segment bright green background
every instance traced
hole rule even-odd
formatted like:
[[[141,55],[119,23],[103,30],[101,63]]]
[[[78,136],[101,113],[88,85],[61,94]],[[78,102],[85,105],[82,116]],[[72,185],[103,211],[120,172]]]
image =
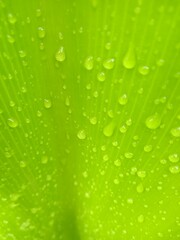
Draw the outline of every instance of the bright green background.
[[[0,0],[0,202],[0,239],[5,240],[109,240],[133,240],[180,239],[180,171],[174,174],[170,170],[173,165],[180,169],[180,162],[172,163],[168,157],[173,154],[180,154],[179,136],[180,105],[180,62],[179,58],[180,38],[179,27],[180,5],[178,0],[77,0],[25,1]],[[128,69],[123,66],[123,59],[131,45],[135,55],[134,69]],[[162,122],[154,131],[145,126],[146,119],[157,113]],[[66,59],[59,63],[55,57],[59,47],[64,47]],[[110,70],[103,68],[103,62],[110,58],[115,58],[115,66]],[[93,70],[87,70],[84,66],[85,59],[91,56],[94,60]],[[140,66],[148,66],[150,72],[143,76],[138,70]],[[125,105],[118,104],[118,100],[125,93],[128,100]],[[103,71],[107,77],[103,83],[98,80],[97,74]],[[8,125],[8,119],[14,119],[19,124],[14,129]],[[45,35],[42,39],[38,35],[38,27],[44,28]],[[110,124],[110,137],[104,135],[104,128]],[[78,131],[83,131],[85,139],[78,139]],[[46,99],[52,103],[49,109],[43,104]],[[147,145],[151,145],[152,149],[149,153],[143,149]],[[171,133],[174,128],[178,129],[176,135]],[[128,153],[133,153],[132,158],[128,158]],[[145,173],[145,178],[141,177],[141,173]],[[92,117],[97,120],[92,124]],[[116,166],[119,161],[122,166]],[[123,128],[128,131],[122,133]]]

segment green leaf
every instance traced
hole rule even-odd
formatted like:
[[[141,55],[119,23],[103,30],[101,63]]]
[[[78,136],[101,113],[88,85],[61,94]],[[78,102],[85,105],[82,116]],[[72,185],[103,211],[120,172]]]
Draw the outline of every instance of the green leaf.
[[[179,1],[156,0],[111,0],[82,0],[24,1],[0,0],[0,151],[0,239],[5,240],[99,240],[110,239],[115,240],[164,239],[180,239],[180,149],[179,145],[180,131],[180,61],[179,56],[180,42],[179,19],[180,21]]]

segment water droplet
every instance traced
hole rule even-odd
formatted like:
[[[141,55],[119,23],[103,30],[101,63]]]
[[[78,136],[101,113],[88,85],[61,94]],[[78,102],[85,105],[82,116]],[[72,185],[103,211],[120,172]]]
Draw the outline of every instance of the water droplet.
[[[41,40],[42,39],[44,38],[46,33],[45,34],[45,29],[42,27],[38,27],[38,36]]]
[[[17,20],[15,16],[10,13],[8,15],[8,22],[11,24],[15,24]]]
[[[42,156],[41,161],[42,164],[46,164],[48,161],[48,156]]]
[[[48,109],[52,107],[52,103],[51,100],[47,99],[44,99],[44,106],[47,110]]]
[[[146,152],[150,152],[152,149],[152,145],[145,145],[144,148],[145,153]]]
[[[57,52],[56,51],[55,57],[58,62],[63,62],[66,58],[65,51],[63,46],[61,46]]]
[[[77,137],[81,140],[87,139],[86,138],[86,134],[85,130],[81,130],[77,133]]]
[[[119,184],[119,180],[118,179],[114,179],[114,184],[118,185]]]
[[[170,162],[175,163],[179,161],[179,157],[178,154],[174,153],[174,154],[169,155],[169,157],[168,157]]]
[[[20,161],[20,164],[19,164],[21,168],[25,168],[26,166],[26,162],[22,161]]]
[[[123,66],[128,69],[131,69],[135,67],[136,63],[136,58],[134,48],[132,44],[131,44],[123,59]]]
[[[145,178],[146,176],[146,172],[142,170],[141,170],[137,172],[137,176],[141,178]]]
[[[7,39],[9,43],[14,43],[15,41],[14,37],[10,35],[7,35]]]
[[[173,165],[175,166],[171,166],[170,165],[169,170],[172,174],[175,174],[180,173],[180,166],[178,165]]]
[[[123,94],[121,97],[120,96],[118,101],[120,105],[126,105],[126,104],[128,100],[128,98],[126,94]]]
[[[16,128],[18,126],[18,122],[17,119],[13,118],[9,118],[8,121],[8,123],[9,127],[14,128]]]
[[[132,198],[128,198],[127,201],[128,204],[133,204],[133,202],[134,202]]]
[[[131,126],[132,124],[132,119],[131,118],[127,120],[126,123],[127,126]]]
[[[114,162],[114,164],[116,167],[120,167],[121,166],[121,162],[120,159],[116,159]]]
[[[136,190],[138,193],[142,193],[144,191],[144,187],[142,183],[141,183],[137,185]]]
[[[109,124],[105,127],[104,126],[103,133],[106,137],[111,137],[113,135],[114,129],[115,127],[113,122],[112,122]]]
[[[149,67],[147,66],[140,66],[138,69],[139,73],[143,75],[147,75],[149,72]]]
[[[96,117],[92,117],[91,119],[90,117],[90,122],[93,126],[94,125],[97,123],[97,118]]]
[[[119,129],[121,133],[125,133],[127,131],[127,127],[124,125],[119,128]]]
[[[145,216],[142,215],[138,216],[138,221],[139,223],[143,223],[144,221],[144,217]]]
[[[41,9],[36,9],[36,16],[39,17],[41,16]]]
[[[22,50],[19,51],[19,56],[22,58],[26,57],[26,52]]]
[[[97,74],[97,79],[101,82],[105,81],[105,79],[106,77],[104,72],[101,72]]]
[[[94,65],[94,60],[92,56],[89,56],[85,59],[84,66],[87,70],[92,70]]]
[[[115,59],[114,58],[111,58],[104,60],[103,65],[104,68],[108,70],[110,70],[114,68],[115,63]]]
[[[129,152],[127,152],[124,154],[127,159],[131,159],[133,157],[133,153]]]
[[[109,41],[107,44],[106,42],[105,48],[106,50],[110,50],[111,48],[111,43]]]
[[[180,127],[175,128],[171,129],[171,132],[172,136],[176,137],[180,137]]]
[[[164,59],[161,59],[157,60],[156,64],[158,65],[156,66],[163,66],[165,62]]]
[[[147,128],[152,129],[156,129],[160,126],[161,122],[160,116],[156,113],[156,114],[150,116],[146,119],[145,123],[147,127]]]

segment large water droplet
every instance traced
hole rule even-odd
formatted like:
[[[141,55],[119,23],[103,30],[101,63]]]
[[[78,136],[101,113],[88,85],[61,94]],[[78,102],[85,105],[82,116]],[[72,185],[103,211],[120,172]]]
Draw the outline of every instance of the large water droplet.
[[[85,130],[81,129],[83,130],[81,130],[77,133],[77,137],[81,140],[87,139],[86,138],[86,134]]]
[[[108,70],[110,70],[114,68],[115,63],[115,59],[114,58],[111,58],[104,60],[103,65],[104,68]]]
[[[136,58],[134,48],[132,44],[131,44],[123,59],[123,66],[128,69],[131,69],[135,67],[136,63]]]
[[[150,116],[146,119],[145,123],[147,127],[147,128],[151,129],[155,129],[159,127],[161,123],[161,119],[159,115],[157,113],[155,114]]]
[[[112,122],[109,124],[105,127],[104,126],[103,133],[106,137],[111,137],[113,135],[114,129],[115,127],[113,122]]]
[[[8,121],[8,123],[9,127],[14,128],[16,128],[18,126],[18,122],[17,119],[13,118],[9,118]]]
[[[92,56],[89,56],[85,59],[84,66],[87,70],[92,70],[94,65],[94,60]]]
[[[63,62],[66,58],[66,56],[65,51],[63,46],[61,46],[57,52],[56,51],[55,57],[58,62]]]

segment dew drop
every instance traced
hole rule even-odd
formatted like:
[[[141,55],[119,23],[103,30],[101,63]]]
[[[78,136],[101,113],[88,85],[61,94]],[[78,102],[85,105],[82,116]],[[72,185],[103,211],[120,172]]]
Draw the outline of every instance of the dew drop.
[[[123,59],[123,66],[128,69],[130,69],[134,68],[136,64],[136,60],[134,48],[132,44],[131,44]]]
[[[141,183],[137,185],[136,190],[138,193],[142,193],[144,191],[144,187],[142,183]]]
[[[26,55],[25,51],[21,50],[20,49],[19,54],[20,58],[22,58],[26,57]]]
[[[15,16],[10,13],[8,15],[8,22],[13,25],[14,24],[15,24],[17,20]]]
[[[175,174],[180,173],[180,166],[178,165],[173,165],[175,166],[171,166],[170,165],[169,170],[172,174]]]
[[[121,166],[121,162],[120,159],[116,159],[114,162],[114,164],[116,167],[120,167]]]
[[[138,216],[138,221],[139,223],[143,223],[144,221],[144,217],[145,216],[142,215]]]
[[[152,145],[145,145],[144,147],[144,151],[147,152],[153,151],[152,150]]]
[[[146,176],[146,172],[142,170],[141,170],[137,172],[137,176],[141,178],[145,178]]]
[[[43,27],[38,27],[38,37],[41,39],[43,39],[45,36],[46,35],[45,30]]]
[[[19,164],[21,168],[25,168],[26,166],[26,162],[22,161],[20,161],[20,164]]]
[[[63,46],[61,46],[58,51],[57,51],[55,55],[55,59],[59,62],[63,62],[66,58],[65,51]]]
[[[121,97],[120,96],[118,101],[120,105],[126,105],[128,100],[128,98],[126,94],[123,94]]]
[[[86,134],[85,130],[81,130],[77,133],[77,137],[81,140],[87,139],[86,138]]]
[[[125,133],[127,131],[127,127],[124,125],[122,125],[119,129],[119,130],[121,133]]]
[[[180,137],[180,127],[175,128],[171,129],[171,131],[170,131],[172,135],[172,136],[176,137]]]
[[[114,129],[115,127],[113,122],[112,122],[109,124],[105,127],[104,126],[103,133],[106,137],[111,137],[113,135]]]
[[[44,156],[46,155],[42,156],[41,161],[42,164],[46,164],[48,161],[48,156]]]
[[[51,100],[47,99],[44,99],[44,106],[47,110],[48,109],[52,107],[52,103]]]
[[[128,204],[133,204],[133,202],[134,202],[132,198],[128,198],[127,201]]]
[[[175,163],[179,161],[179,157],[178,154],[174,153],[174,154],[169,155],[169,157],[168,157],[170,162]]]
[[[105,79],[106,77],[104,72],[99,72],[97,75],[97,79],[101,82],[105,81]]]
[[[84,66],[87,70],[92,70],[94,66],[94,58],[92,56],[89,56],[85,59]]]
[[[156,113],[156,114],[150,116],[146,119],[145,123],[147,128],[152,129],[156,129],[160,126],[161,122],[160,116]]]
[[[148,75],[149,71],[149,67],[147,66],[140,66],[138,69],[139,73],[142,75]]]
[[[14,128],[16,128],[18,126],[18,122],[17,119],[13,118],[9,118],[8,121],[8,123],[9,127]]]
[[[97,123],[97,118],[96,117],[92,117],[91,119],[90,117],[90,122],[93,126],[94,125]]]
[[[131,159],[133,157],[133,153],[129,152],[127,152],[124,154],[127,159]]]
[[[111,58],[104,60],[103,65],[104,68],[108,70],[110,70],[114,68],[115,63],[115,59],[114,58]]]

